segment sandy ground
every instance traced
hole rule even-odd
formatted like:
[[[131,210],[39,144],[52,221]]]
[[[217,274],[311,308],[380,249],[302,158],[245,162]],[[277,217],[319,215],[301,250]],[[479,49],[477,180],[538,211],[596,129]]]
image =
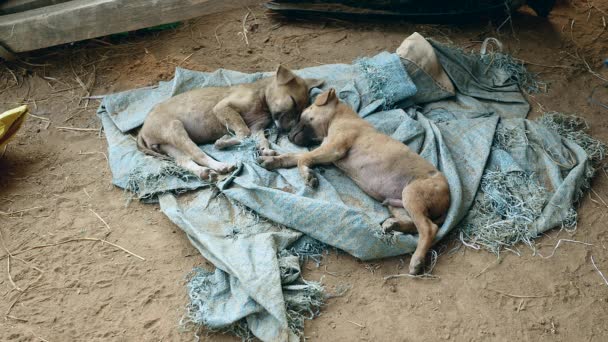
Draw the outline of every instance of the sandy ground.
[[[608,29],[603,18],[608,19],[608,1],[561,3],[546,21],[524,10],[497,33],[498,23],[480,23],[456,27],[389,23],[350,23],[332,20],[283,24],[268,17],[262,9],[254,8],[247,21],[249,48],[239,35],[247,8],[198,19],[173,30],[115,39],[105,39],[40,51],[27,56],[28,64],[0,64],[0,112],[27,102],[34,113],[0,159],[0,226],[5,246],[13,252],[70,239],[105,239],[145,258],[141,260],[121,250],[98,241],[79,240],[24,252],[12,259],[9,279],[4,247],[0,252],[0,316],[0,341],[192,341],[194,332],[180,329],[179,322],[187,302],[184,278],[194,266],[207,265],[181,232],[153,205],[130,202],[121,189],[113,187],[105,156],[106,142],[96,129],[101,126],[94,114],[98,101],[79,100],[88,94],[102,94],[154,84],[172,77],[175,66],[207,71],[222,67],[248,72],[271,70],[280,62],[294,68],[339,62],[350,62],[358,56],[372,55],[383,50],[394,51],[401,41],[414,31],[469,48],[479,48],[479,41],[490,35],[501,39],[515,56],[523,60],[548,84],[548,92],[530,98],[534,115],[551,110],[574,113],[588,119],[593,135],[608,142],[607,110],[587,102],[592,89],[608,77],[602,62],[608,55]],[[555,229],[538,241],[541,252],[549,256],[559,239],[572,239],[593,245],[563,242],[551,258],[543,259],[524,246],[519,246],[520,256],[505,252],[500,260],[486,252],[462,248],[440,257],[434,272],[438,280],[395,279],[384,283],[383,276],[401,272],[400,267],[410,257],[394,258],[367,264],[343,254],[331,253],[318,269],[314,264],[306,264],[305,278],[322,281],[330,292],[339,286],[352,286],[343,297],[329,299],[320,317],[306,323],[305,336],[311,341],[434,341],[438,340],[473,341],[533,340],[538,341],[608,341],[608,288],[590,261],[593,256],[598,268],[608,274],[606,215],[608,211],[608,175],[600,171],[593,183],[593,192],[581,202],[578,230],[572,235]],[[208,334],[203,340],[234,341],[234,337]],[[606,88],[600,88],[595,95],[607,102]],[[62,126],[93,129],[86,131],[61,130]],[[450,241],[440,250],[450,250],[460,243]]]

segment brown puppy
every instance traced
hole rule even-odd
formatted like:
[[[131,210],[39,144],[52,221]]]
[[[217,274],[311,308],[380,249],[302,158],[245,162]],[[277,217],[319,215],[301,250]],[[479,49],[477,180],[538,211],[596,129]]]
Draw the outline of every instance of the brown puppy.
[[[409,149],[406,145],[379,132],[369,123],[362,119],[348,106],[340,102],[335,93],[334,88],[318,96],[314,104],[304,111],[299,122],[290,133],[290,140],[299,145],[306,145],[312,141],[323,140],[319,147],[309,152],[274,156],[262,156],[258,159],[262,166],[268,169],[297,166],[301,175],[306,181],[307,185],[314,187],[318,185],[318,180],[309,168],[316,164],[333,163],[358,184],[367,194],[389,206],[390,211],[395,217],[387,219],[382,225],[385,230],[397,230],[405,232],[413,232],[417,229],[419,236],[419,242],[410,262],[409,273],[418,274],[422,269],[424,258],[434,239],[438,228],[436,223],[444,219],[450,204],[450,195],[447,181],[444,175],[426,160]]]
[[[139,149],[148,154],[160,157],[167,155],[175,159],[176,163],[204,179],[215,179],[218,173],[226,173],[232,171],[236,166],[216,161],[199,149],[198,144],[215,142],[215,148],[222,149],[238,144],[253,133],[258,137],[260,153],[264,155],[274,155],[264,134],[264,130],[273,120],[280,130],[288,131],[295,126],[303,109],[307,106],[309,89],[321,85],[322,81],[311,79],[302,79],[286,68],[279,65],[275,76],[262,79],[250,84],[245,84],[228,87],[211,87],[193,90],[175,96],[155,106],[145,120],[137,139]]]

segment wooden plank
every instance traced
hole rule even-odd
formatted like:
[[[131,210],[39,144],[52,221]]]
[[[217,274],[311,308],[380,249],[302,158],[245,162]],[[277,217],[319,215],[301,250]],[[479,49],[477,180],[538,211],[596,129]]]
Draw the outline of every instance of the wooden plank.
[[[0,44],[14,52],[24,52],[61,44],[77,41],[169,23],[220,12],[231,9],[257,5],[263,1],[257,0],[75,0],[67,2],[24,12],[0,16]]]
[[[11,61],[16,60],[16,56],[1,45],[0,46],[0,59],[5,59],[3,60]]]
[[[52,5],[68,1],[71,0],[9,0],[5,1],[0,1],[0,15],[22,12],[34,9]]]

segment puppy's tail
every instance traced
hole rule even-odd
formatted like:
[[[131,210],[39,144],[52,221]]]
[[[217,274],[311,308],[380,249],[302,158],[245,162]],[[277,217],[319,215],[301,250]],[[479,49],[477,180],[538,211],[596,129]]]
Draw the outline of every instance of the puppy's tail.
[[[149,155],[165,160],[170,160],[170,158],[166,155],[160,153],[156,151],[149,147],[148,146],[144,139],[142,134],[140,130],[137,136],[137,146],[140,151],[148,155]]]

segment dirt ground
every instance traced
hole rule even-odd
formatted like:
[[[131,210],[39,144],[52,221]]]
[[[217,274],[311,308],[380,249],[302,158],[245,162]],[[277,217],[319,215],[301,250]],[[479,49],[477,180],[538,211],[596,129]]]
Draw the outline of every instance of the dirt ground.
[[[482,39],[491,35],[504,41],[508,51],[524,61],[548,84],[548,92],[530,97],[533,118],[546,110],[574,113],[588,120],[593,135],[608,142],[607,109],[587,103],[593,88],[608,79],[608,68],[601,66],[608,54],[608,0],[561,2],[546,21],[524,9],[497,32],[498,23],[486,22],[457,26],[398,23],[350,23],[334,20],[288,23],[277,22],[260,8],[252,8],[247,20],[249,48],[242,38],[242,21],[249,10],[245,8],[197,19],[172,30],[97,40],[39,51],[24,57],[26,63],[0,64],[0,112],[27,102],[33,114],[0,159],[0,227],[6,248],[13,252],[70,239],[105,239],[145,258],[141,260],[121,250],[98,241],[78,240],[24,252],[11,259],[9,278],[4,246],[0,253],[0,316],[0,341],[193,341],[194,333],[178,326],[187,302],[185,278],[193,266],[209,265],[188,242],[186,236],[153,205],[127,201],[123,191],[113,186],[105,155],[106,143],[95,114],[97,100],[81,100],[81,96],[104,94],[153,84],[172,77],[175,66],[210,72],[221,67],[247,72],[273,70],[279,62],[293,68],[351,61],[357,57],[395,50],[402,40],[414,31],[471,49],[478,48]],[[600,171],[594,180],[592,193],[581,202],[578,229],[573,235],[555,229],[537,241],[544,256],[550,255],[559,239],[570,239],[590,244],[562,242],[551,258],[541,258],[525,246],[519,246],[520,256],[505,252],[498,263],[495,255],[462,247],[440,257],[433,273],[441,279],[429,280],[402,278],[383,282],[384,276],[401,272],[399,268],[409,257],[387,259],[368,264],[343,254],[330,253],[319,268],[309,262],[305,267],[305,278],[322,281],[330,292],[341,286],[352,286],[344,296],[328,300],[320,317],[306,323],[305,334],[309,341],[489,341],[608,341],[608,288],[590,260],[608,275],[607,225],[608,175]],[[203,333],[202,340],[235,341],[235,337]],[[608,103],[606,88],[599,88],[595,96]],[[460,244],[450,240],[441,250],[451,250]],[[88,128],[84,131],[64,130],[59,127]]]

